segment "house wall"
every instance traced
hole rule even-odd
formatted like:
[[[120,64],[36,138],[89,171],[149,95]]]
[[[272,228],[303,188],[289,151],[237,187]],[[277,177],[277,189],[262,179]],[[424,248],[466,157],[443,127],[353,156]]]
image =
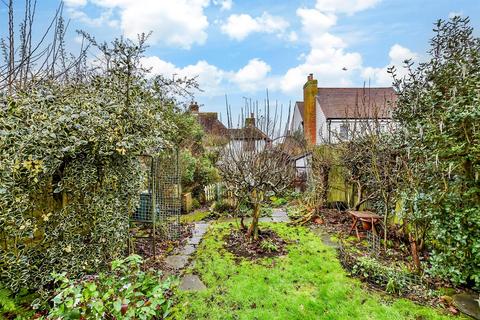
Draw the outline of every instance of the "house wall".
[[[361,134],[369,131],[368,126],[374,129],[377,125],[377,121],[379,122],[380,130],[381,132],[385,132],[391,128],[392,123],[391,119],[378,120],[370,119],[366,120],[362,119],[325,119],[321,110],[317,115],[324,117],[319,121],[319,125],[322,128],[319,131],[319,138],[321,142],[316,144],[329,143],[336,143],[343,141],[350,140],[352,137],[352,135],[361,135]],[[348,133],[348,137],[341,137],[341,128],[346,125],[347,126],[346,130]]]
[[[316,138],[316,144],[319,145],[323,144],[328,142],[328,137],[327,132],[328,134],[327,120],[320,106],[319,100],[315,99],[316,103],[316,129],[317,127],[316,133],[317,137]]]
[[[299,130],[303,131],[303,126],[302,122],[303,120],[300,113],[299,109],[297,105],[295,105],[295,106],[291,123],[290,130],[293,132],[299,131]]]
[[[248,143],[254,143],[255,150],[260,150],[266,147],[266,143],[264,140],[246,141],[248,140],[232,140],[224,147],[228,150],[234,150],[235,152],[239,152],[248,151],[247,149],[251,146],[247,146]]]

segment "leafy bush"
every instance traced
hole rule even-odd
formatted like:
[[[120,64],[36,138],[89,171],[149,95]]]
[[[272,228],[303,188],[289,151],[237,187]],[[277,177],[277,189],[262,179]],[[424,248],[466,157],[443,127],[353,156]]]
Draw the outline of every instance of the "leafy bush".
[[[65,273],[54,275],[56,282],[60,285],[53,300],[53,306],[46,317],[49,319],[123,319],[163,319],[169,315],[172,302],[169,297],[173,279],[161,280],[159,272],[145,272],[140,269],[142,261],[141,257],[137,255],[132,255],[122,260],[114,260],[111,265],[111,271],[107,273],[101,273],[97,276],[85,278],[81,281],[71,280],[66,277]]]
[[[195,209],[199,209],[201,207],[201,203],[200,202],[197,198],[193,198],[192,201],[192,208]]]
[[[140,188],[141,169],[138,156],[170,145],[165,137],[175,135],[176,127],[165,115],[172,102],[163,98],[166,87],[157,79],[149,81],[138,65],[143,49],[143,42],[136,44],[117,39],[111,49],[104,45],[100,48],[110,61],[109,68],[100,73],[92,71],[87,78],[73,84],[49,82],[38,83],[30,90],[17,92],[13,95],[0,94],[0,238],[0,282],[16,293],[21,288],[40,289],[51,281],[50,272],[61,270],[73,275],[79,275],[105,268],[108,262],[125,254],[128,235],[129,215],[135,207]]]
[[[204,155],[193,155],[190,150],[182,150],[181,155],[182,177],[182,187],[185,191],[192,192],[193,196],[197,197],[201,195],[204,186],[211,184],[219,180],[218,172],[208,157]]]
[[[399,131],[399,145],[407,156],[407,176],[403,201],[406,208],[405,218],[417,226],[429,228],[430,244],[432,255],[430,260],[432,272],[456,283],[466,283],[480,287],[480,130],[480,40],[474,33],[467,18],[456,17],[449,21],[438,21],[435,30],[435,36],[431,41],[430,60],[414,68],[408,63],[409,76],[395,81],[399,94],[395,117],[403,129]]]
[[[352,274],[356,275],[366,280],[383,288],[389,293],[400,294],[404,293],[411,289],[413,284],[417,282],[414,275],[406,271],[392,267],[383,265],[375,259],[370,257],[362,256],[357,259],[351,270]]]
[[[223,199],[215,202],[214,203],[212,206],[212,211],[222,214],[225,213],[231,213],[231,212],[234,208],[229,202]]]

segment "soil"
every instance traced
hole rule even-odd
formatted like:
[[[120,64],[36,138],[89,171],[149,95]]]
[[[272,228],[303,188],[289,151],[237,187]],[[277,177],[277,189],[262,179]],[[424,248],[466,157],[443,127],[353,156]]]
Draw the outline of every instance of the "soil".
[[[244,231],[233,229],[230,234],[225,236],[224,240],[226,249],[238,258],[246,258],[251,260],[255,260],[270,257],[282,256],[288,253],[286,247],[289,243],[272,230],[261,230],[259,234],[259,239],[256,241],[246,239]]]
[[[176,248],[180,248],[184,246],[192,234],[194,223],[182,223],[181,226],[179,238],[176,240],[166,240],[157,235],[155,250],[155,257],[153,257],[152,239],[149,237],[142,237],[150,234],[150,228],[144,228],[132,229],[133,237],[137,236],[139,238],[134,238],[135,249],[135,253],[141,256],[144,260],[143,269],[152,269],[161,270],[166,274],[172,274],[173,270],[167,266],[164,260],[168,254]]]

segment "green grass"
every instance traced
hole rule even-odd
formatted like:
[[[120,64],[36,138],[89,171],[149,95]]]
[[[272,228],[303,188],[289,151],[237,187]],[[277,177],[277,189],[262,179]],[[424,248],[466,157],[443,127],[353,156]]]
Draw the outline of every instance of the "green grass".
[[[210,211],[208,210],[197,210],[193,212],[188,214],[182,215],[180,217],[180,221],[184,223],[191,223],[201,221],[207,217],[210,213]]]
[[[360,282],[347,276],[340,264],[333,249],[325,246],[320,239],[304,227],[288,227],[283,224],[269,224],[268,227],[274,229],[285,238],[296,242],[289,246],[288,256],[271,259],[263,259],[255,263],[244,260],[239,263],[235,262],[232,255],[224,250],[222,238],[230,227],[226,224],[216,224],[206,236],[196,253],[196,263],[193,271],[198,274],[208,288],[201,292],[177,292],[177,305],[174,309],[173,318],[180,319],[389,319],[451,319],[439,310],[421,306],[405,299],[397,299],[371,292],[364,288]]]

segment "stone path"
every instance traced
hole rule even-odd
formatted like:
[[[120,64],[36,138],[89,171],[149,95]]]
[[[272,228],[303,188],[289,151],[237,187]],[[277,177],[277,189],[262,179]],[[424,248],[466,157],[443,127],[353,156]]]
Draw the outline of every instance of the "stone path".
[[[171,256],[168,256],[165,260],[166,264],[176,271],[182,274],[185,269],[191,264],[190,258],[195,252],[208,228],[209,223],[201,221],[195,223],[192,235],[188,240],[184,247],[176,249]],[[179,289],[186,291],[198,291],[205,290],[206,287],[199,277],[193,274],[183,274]],[[290,222],[287,212],[283,209],[274,209],[270,217],[259,218],[261,222]]]
[[[180,273],[190,265],[190,259],[197,248],[208,228],[209,224],[209,223],[201,221],[194,223],[194,229],[192,235],[188,240],[184,247],[176,249],[171,256],[168,256],[165,260],[166,264]],[[180,286],[180,290],[191,291],[198,291],[206,289],[206,287],[197,275],[187,274],[182,277]]]
[[[287,212],[282,208],[274,208],[271,217],[263,217],[258,220],[261,222],[279,222],[277,223],[284,222],[290,222],[290,218],[288,216]]]
[[[465,314],[466,314],[475,319],[480,319],[480,296],[466,293],[462,293],[453,296],[453,299],[458,309]]]
[[[309,229],[316,235],[321,238],[323,243],[328,246],[337,249],[335,248],[339,248],[339,244],[338,243],[331,240],[331,236],[326,232],[322,226],[313,226]]]

